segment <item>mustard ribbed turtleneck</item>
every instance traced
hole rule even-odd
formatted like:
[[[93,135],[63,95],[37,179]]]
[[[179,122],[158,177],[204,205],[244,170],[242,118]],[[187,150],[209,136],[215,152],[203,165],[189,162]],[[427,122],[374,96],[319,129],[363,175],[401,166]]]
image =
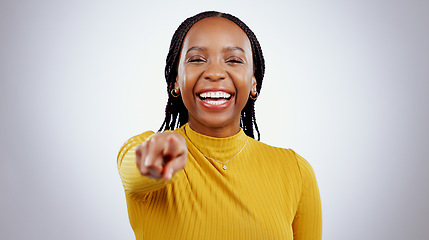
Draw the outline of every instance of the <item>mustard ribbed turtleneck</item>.
[[[130,139],[124,144],[118,155],[118,168],[125,190],[130,221],[137,239],[312,239],[321,239],[321,213],[320,198],[314,173],[308,162],[291,150],[272,147],[248,137],[242,130],[234,136],[223,138],[216,138],[203,135],[193,131],[187,124],[175,131],[185,136],[188,149],[188,160],[185,168],[175,174],[170,182],[166,183],[161,180],[152,180],[139,174],[135,161],[134,147],[150,137],[154,132],[146,132]],[[226,164],[227,170],[222,169],[222,164],[208,159],[202,154],[223,162],[235,156],[242,148],[242,152]]]
[[[248,137],[240,127],[240,132],[230,137],[222,138],[217,138],[204,135],[198,133],[194,131],[187,124],[181,128],[189,143],[186,147],[194,149],[196,154],[201,153],[201,155],[217,160],[224,163],[229,162],[225,165],[229,165],[231,161],[238,157],[238,156],[246,146],[248,141]],[[224,166],[220,163],[213,164],[218,167]],[[216,161],[208,159],[206,160],[216,162]]]

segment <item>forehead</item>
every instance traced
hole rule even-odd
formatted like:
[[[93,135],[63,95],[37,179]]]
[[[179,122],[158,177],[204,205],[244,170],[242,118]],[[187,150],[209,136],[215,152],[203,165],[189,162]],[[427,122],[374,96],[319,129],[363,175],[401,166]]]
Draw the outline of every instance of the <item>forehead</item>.
[[[214,43],[217,45],[228,45],[228,47],[238,46],[236,47],[246,48],[250,50],[251,47],[250,42],[245,32],[237,25],[233,22],[229,20],[222,17],[210,17],[201,20],[194,24],[188,32],[186,36],[184,41],[183,48],[189,48],[195,46],[204,46],[209,45]]]

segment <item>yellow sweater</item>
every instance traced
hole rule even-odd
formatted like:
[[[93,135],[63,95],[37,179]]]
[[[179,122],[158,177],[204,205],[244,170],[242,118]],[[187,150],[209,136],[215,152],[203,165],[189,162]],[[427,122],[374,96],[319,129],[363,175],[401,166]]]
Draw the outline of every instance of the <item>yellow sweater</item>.
[[[320,197],[315,175],[309,163],[292,150],[272,147],[248,137],[242,130],[236,135],[226,138],[215,138],[199,134],[186,125],[175,130],[186,138],[188,150],[188,160],[185,168],[175,174],[170,182],[166,183],[162,180],[154,180],[141,176],[136,166],[134,147],[140,144],[151,136],[154,132],[146,132],[129,139],[122,147],[118,155],[117,164],[125,191],[130,222],[137,239],[280,239],[317,240],[322,238],[322,221]],[[249,139],[242,152],[226,164],[227,170],[222,169],[223,164],[207,159],[203,154],[223,162],[235,156]]]

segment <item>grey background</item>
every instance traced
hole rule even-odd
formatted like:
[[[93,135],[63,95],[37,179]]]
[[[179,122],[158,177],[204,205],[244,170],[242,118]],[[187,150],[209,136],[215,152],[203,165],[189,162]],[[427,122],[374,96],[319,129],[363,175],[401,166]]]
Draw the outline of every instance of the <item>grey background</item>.
[[[116,166],[116,155],[125,139],[147,130],[157,130],[162,122],[166,95],[163,70],[170,39],[174,31],[185,18],[204,10],[217,10],[232,13],[246,22],[259,38],[266,58],[266,75],[256,110],[263,143],[294,149],[311,163],[318,178],[323,208],[324,239],[332,240],[391,239],[428,239],[429,207],[428,169],[429,117],[429,1],[404,1],[339,1],[214,1],[208,4],[197,1],[31,1],[18,1],[0,1],[0,191],[0,239],[133,239],[133,233],[129,225],[124,194]]]

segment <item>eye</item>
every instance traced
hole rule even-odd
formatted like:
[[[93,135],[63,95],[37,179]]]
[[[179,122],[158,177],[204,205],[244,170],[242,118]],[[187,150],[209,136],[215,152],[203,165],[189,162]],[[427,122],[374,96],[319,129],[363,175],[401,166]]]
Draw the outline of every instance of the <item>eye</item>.
[[[205,62],[205,59],[203,57],[199,56],[194,56],[190,58],[186,61],[188,62],[191,63],[200,63]]]
[[[245,62],[240,58],[234,57],[230,58],[229,57],[226,61],[227,63],[234,64],[241,64]]]

